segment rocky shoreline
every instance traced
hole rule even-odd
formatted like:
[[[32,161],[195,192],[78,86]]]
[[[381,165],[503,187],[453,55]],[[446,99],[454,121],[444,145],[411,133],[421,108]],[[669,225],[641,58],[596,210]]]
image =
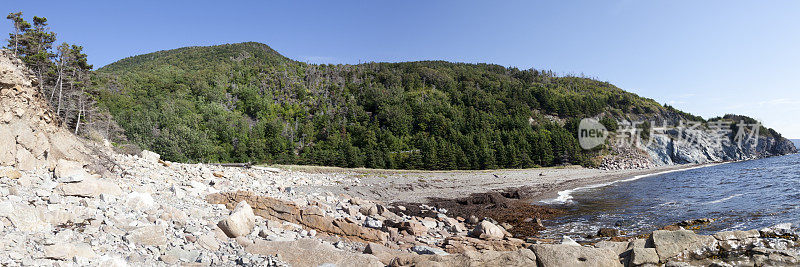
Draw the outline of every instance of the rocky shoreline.
[[[184,164],[161,161],[156,154],[144,151],[141,156],[117,155],[112,156],[118,167],[112,174],[119,176],[114,179],[92,175],[79,163],[61,159],[53,170],[21,171],[7,167],[0,168],[0,211],[1,233],[5,238],[0,243],[0,265],[97,265],[112,266],[145,265],[149,266],[168,265],[317,266],[328,263],[344,266],[705,266],[753,266],[798,265],[798,236],[788,224],[758,230],[723,232],[708,236],[694,234],[677,226],[630,238],[613,237],[591,244],[579,244],[568,238],[553,240],[520,237],[531,236],[513,229],[527,223],[535,230],[547,216],[557,215],[557,210],[535,209],[510,219],[459,215],[474,212],[478,209],[459,209],[458,205],[488,210],[477,215],[507,214],[521,206],[512,193],[478,195],[437,207],[425,204],[387,204],[333,193],[301,194],[296,188],[311,185],[330,185],[358,182],[351,175],[315,174],[268,168],[230,168],[198,164]],[[509,225],[515,219],[518,226]]]

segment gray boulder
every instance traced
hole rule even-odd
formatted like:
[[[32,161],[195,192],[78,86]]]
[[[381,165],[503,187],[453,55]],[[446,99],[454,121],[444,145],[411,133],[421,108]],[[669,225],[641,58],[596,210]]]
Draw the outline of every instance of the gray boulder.
[[[88,244],[75,244],[63,243],[61,244],[57,244],[44,246],[43,250],[45,258],[59,260],[71,260],[75,257],[91,258],[98,257]]]
[[[800,257],[794,252],[787,250],[779,250],[763,248],[755,248],[751,250],[752,256],[755,266],[797,266],[800,262]]]
[[[255,226],[255,216],[251,207],[247,202],[243,201],[237,204],[230,216],[222,220],[218,224],[219,227],[228,237],[233,238],[250,234],[253,230]]]
[[[721,250],[726,251],[740,251],[752,248],[753,247],[760,242],[760,235],[759,231],[755,230],[751,230],[747,231],[734,231],[718,232],[713,235],[718,241]]]
[[[416,253],[418,254],[425,255],[447,255],[450,253],[448,253],[443,250],[438,248],[434,248],[426,246],[413,246],[411,250]]]
[[[623,266],[620,262],[618,254],[611,250],[587,247],[569,245],[555,244],[534,244],[529,247],[534,252],[540,267],[563,266],[581,267],[582,266]]]
[[[661,262],[665,262],[669,259],[685,260],[698,259],[703,259],[716,254],[719,250],[717,240],[711,236],[698,235],[691,231],[687,230],[678,230],[674,231],[658,230],[653,232],[648,242],[655,248]]]
[[[138,228],[131,231],[125,236],[125,240],[131,242],[141,245],[148,246],[159,246],[167,244],[166,231],[165,226],[152,225]]]
[[[92,177],[88,177],[81,182],[73,183],[61,183],[56,187],[56,191],[63,195],[67,196],[90,197],[97,197],[101,194],[116,195],[120,195],[123,193],[121,188],[111,181],[103,179],[97,179]]]
[[[634,248],[631,250],[630,261],[630,265],[634,266],[638,266],[648,264],[658,264],[660,260],[655,248]]]
[[[479,223],[473,230],[471,233],[471,236],[478,238],[489,240],[499,240],[504,238],[505,234],[504,230],[498,226],[486,220]]]
[[[84,181],[83,180],[90,175],[83,169],[83,164],[79,162],[60,159],[57,163],[54,172],[55,177],[57,182],[67,183]]]

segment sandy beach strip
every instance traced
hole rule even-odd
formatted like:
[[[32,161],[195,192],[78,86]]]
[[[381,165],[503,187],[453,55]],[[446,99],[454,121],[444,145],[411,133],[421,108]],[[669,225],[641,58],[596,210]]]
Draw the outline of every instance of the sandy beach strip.
[[[297,188],[304,192],[329,192],[337,194],[343,194],[386,203],[401,202],[426,202],[431,198],[462,198],[474,193],[482,193],[499,190],[516,189],[523,193],[525,198],[533,202],[558,198],[558,192],[587,186],[607,184],[616,181],[649,175],[700,167],[708,165],[686,164],[662,166],[648,169],[628,170],[605,170],[593,169],[576,166],[524,169],[483,170],[477,171],[422,171],[355,169],[328,167],[304,166],[278,166],[281,168],[306,172],[328,173],[332,175],[344,175],[357,177],[353,183],[345,183],[334,186]]]

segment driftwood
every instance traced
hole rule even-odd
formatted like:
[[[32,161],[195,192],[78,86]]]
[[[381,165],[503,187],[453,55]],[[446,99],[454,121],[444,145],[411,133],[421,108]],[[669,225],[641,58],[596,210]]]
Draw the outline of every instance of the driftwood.
[[[218,166],[227,167],[233,167],[250,168],[252,165],[251,161],[246,163],[209,163],[208,165]]]

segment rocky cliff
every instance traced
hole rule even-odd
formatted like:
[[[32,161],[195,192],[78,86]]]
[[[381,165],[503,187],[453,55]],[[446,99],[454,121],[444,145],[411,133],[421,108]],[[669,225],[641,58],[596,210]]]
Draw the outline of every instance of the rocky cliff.
[[[30,171],[42,168],[52,169],[59,159],[65,159],[80,162],[88,163],[92,162],[94,157],[89,156],[91,151],[83,142],[66,130],[59,126],[58,118],[51,110],[45,97],[39,91],[33,74],[9,51],[0,49],[0,107],[0,149],[0,166],[12,166],[23,171]]]
[[[747,160],[798,153],[798,149],[792,141],[785,138],[773,130],[754,124],[755,120],[744,116],[728,115],[693,125],[690,122],[699,118],[667,109],[663,109],[653,115],[627,117],[618,124],[623,125],[611,135],[609,142],[611,153],[603,158],[601,169],[641,169],[655,166],[679,164],[698,164],[715,162]],[[644,130],[638,128],[630,121],[641,122],[649,122],[651,128]],[[738,123],[744,119],[750,122],[739,132]],[[650,133],[639,138],[642,131]],[[759,131],[753,132],[754,127],[758,127]],[[631,134],[636,138],[630,138]],[[737,138],[737,134],[742,134]]]
[[[740,144],[727,135],[721,136],[710,133],[706,128],[696,130],[686,130],[680,133],[674,132],[664,135],[656,135],[652,137],[652,141],[645,149],[656,165],[699,163],[746,160],[797,153],[797,149],[791,141],[782,137],[777,137],[762,135],[748,139]]]

